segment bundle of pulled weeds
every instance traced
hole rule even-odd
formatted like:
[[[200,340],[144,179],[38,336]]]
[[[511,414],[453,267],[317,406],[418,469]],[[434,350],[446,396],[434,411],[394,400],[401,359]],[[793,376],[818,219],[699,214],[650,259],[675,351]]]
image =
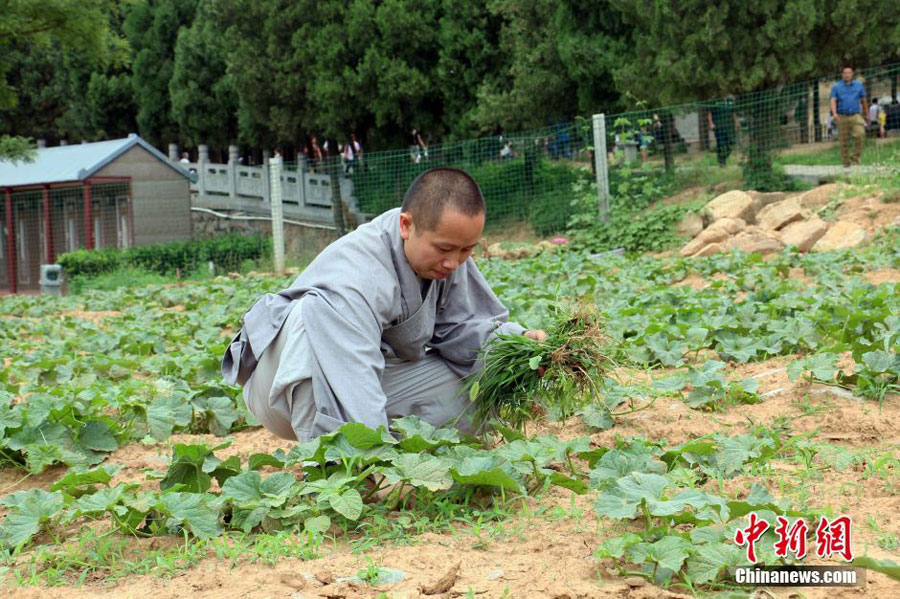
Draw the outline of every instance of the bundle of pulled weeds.
[[[567,418],[597,395],[599,385],[614,367],[613,350],[598,314],[592,307],[580,305],[573,309],[555,308],[545,341],[539,342],[520,335],[500,335],[481,353],[485,368],[467,380],[465,388],[474,404],[474,423],[478,429],[491,421],[496,421],[506,426],[521,430],[527,421],[544,411],[556,419]]]

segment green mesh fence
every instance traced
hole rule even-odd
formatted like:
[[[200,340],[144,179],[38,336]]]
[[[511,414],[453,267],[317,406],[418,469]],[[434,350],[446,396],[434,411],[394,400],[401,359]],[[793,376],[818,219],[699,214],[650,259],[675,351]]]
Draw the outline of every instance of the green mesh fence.
[[[417,144],[403,149],[366,153],[350,162],[341,154],[327,158],[322,164],[309,165],[318,173],[334,172],[353,182],[350,192],[345,186],[343,201],[368,217],[399,205],[409,184],[423,170],[440,165],[466,169],[481,186],[488,205],[488,227],[502,227],[523,222],[543,236],[564,230],[572,212],[573,185],[577,180],[594,181],[597,168],[612,182],[611,193],[617,193],[616,181],[637,171],[678,173],[705,182],[733,181],[735,185],[761,190],[784,189],[799,179],[812,183],[844,175],[839,126],[830,116],[830,92],[841,76],[793,83],[771,90],[602,116],[606,136],[594,138],[596,117],[581,117],[537,130],[438,144]],[[855,76],[865,87],[869,108],[877,97],[878,109],[860,119],[858,128],[847,127],[846,153],[855,173],[888,169],[900,164],[900,106],[897,102],[897,83],[900,65],[896,64],[860,71]],[[594,143],[606,145],[594,160]],[[857,162],[855,133],[860,135],[860,150]]]
[[[330,168],[352,181],[352,203],[364,215],[375,215],[400,205],[405,192],[416,176],[427,169],[440,166],[462,168],[472,175],[483,191],[488,208],[488,225],[494,227],[514,222],[527,222],[541,235],[563,230],[569,215],[569,202],[572,185],[577,179],[591,176],[592,152],[589,120],[578,123],[564,122],[544,129],[510,135],[498,135],[476,139],[410,147],[399,150],[365,153],[349,161],[342,155],[326,159],[323,164],[310,166],[317,172],[328,173]]]
[[[845,145],[848,164],[863,171],[889,167],[900,161],[900,106],[897,102],[897,81],[900,65],[889,65],[858,72],[854,78],[863,84],[871,113],[856,119],[855,128],[847,127],[847,143],[841,141],[841,126],[831,117],[830,94],[839,77],[794,83],[775,89],[673,106],[606,115],[610,168],[627,164],[650,168],[664,168],[700,172],[728,169],[743,177],[745,186],[762,189],[784,186],[784,176],[813,180],[841,175],[843,163],[841,145]],[[855,133],[860,136],[860,151],[857,159]]]

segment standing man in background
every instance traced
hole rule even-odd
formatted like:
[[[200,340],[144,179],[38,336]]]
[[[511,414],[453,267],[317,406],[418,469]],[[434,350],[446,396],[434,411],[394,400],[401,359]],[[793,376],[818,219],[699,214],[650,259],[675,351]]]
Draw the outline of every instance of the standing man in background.
[[[862,83],[854,79],[854,68],[848,65],[842,68],[842,81],[835,84],[832,88],[830,96],[831,113],[837,122],[842,163],[845,168],[849,168],[853,163],[858,165],[866,128],[866,120],[864,116],[868,114],[866,103],[866,93]],[[849,136],[854,137],[854,151],[851,159],[849,148]]]
[[[718,163],[722,167],[727,166],[727,160],[736,143],[737,137],[733,99],[727,98],[715,103],[707,112],[709,127],[713,132],[716,140],[716,151]]]

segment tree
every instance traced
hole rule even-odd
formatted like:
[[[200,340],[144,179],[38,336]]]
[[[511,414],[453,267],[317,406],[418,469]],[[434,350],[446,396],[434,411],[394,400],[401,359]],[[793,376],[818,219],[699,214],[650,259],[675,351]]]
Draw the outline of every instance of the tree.
[[[10,75],[16,61],[33,55],[34,50],[46,49],[55,44],[60,48],[78,52],[87,60],[102,62],[109,48],[108,38],[110,34],[107,19],[107,0],[44,0],[38,3],[27,0],[5,0],[0,21],[0,108],[5,122],[9,119],[9,112],[19,104],[19,82],[10,82]],[[14,125],[4,122],[0,136],[0,159],[22,160],[31,158],[30,142],[27,138],[8,134]]]
[[[179,128],[182,139],[194,146],[205,143],[221,148],[237,140],[237,99],[226,65],[227,54],[221,16],[215,0],[201,0],[197,10],[197,14],[191,26],[182,29],[176,42],[173,74],[169,84],[172,118]]]
[[[607,6],[586,0],[490,0],[489,9],[504,20],[500,34],[500,45],[506,64],[484,80],[479,90],[476,119],[485,130],[498,126],[508,129],[536,127],[580,114],[588,114],[616,104],[619,98],[612,77],[613,70],[624,55],[630,29],[618,13]]]
[[[178,130],[172,121],[169,85],[173,73],[175,46],[178,34],[182,27],[189,26],[195,16],[198,0],[140,0],[129,12],[124,23],[124,29],[133,52],[132,75],[131,81],[137,106],[136,119],[141,136],[159,146],[178,138]]]
[[[616,81],[621,88],[639,99],[658,104],[665,104],[738,94],[738,108],[749,121],[751,138],[750,157],[745,174],[765,179],[771,171],[770,153],[773,131],[784,108],[797,98],[792,90],[765,92],[788,82],[817,77],[833,69],[835,73],[843,62],[874,65],[896,56],[900,38],[900,14],[892,0],[762,0],[755,2],[728,0],[712,3],[700,0],[611,0],[613,4],[635,28],[631,53],[616,71]]]

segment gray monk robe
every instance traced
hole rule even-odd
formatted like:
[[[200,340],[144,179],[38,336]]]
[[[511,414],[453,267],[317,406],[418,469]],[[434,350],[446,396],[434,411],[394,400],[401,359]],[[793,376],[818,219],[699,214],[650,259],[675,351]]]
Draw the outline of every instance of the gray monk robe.
[[[249,409],[269,428],[278,429],[278,422],[269,427],[265,418],[277,418],[266,411],[277,411],[289,417],[294,436],[302,441],[328,433],[346,422],[361,422],[373,428],[388,425],[390,419],[410,413],[447,414],[424,406],[406,406],[388,394],[416,396],[420,402],[455,402],[464,410],[466,399],[460,397],[461,378],[474,370],[478,350],[496,333],[523,333],[525,328],[508,321],[508,311],[492,292],[471,258],[442,280],[424,281],[411,269],[404,252],[397,208],[385,213],[328,246],[286,290],[261,297],[243,317],[243,328],[230,344],[221,363],[225,380],[242,384]],[[409,389],[428,385],[430,380],[440,387],[432,398],[428,389]],[[264,382],[252,380],[257,367],[267,371]],[[285,354],[265,362],[267,348]]]

